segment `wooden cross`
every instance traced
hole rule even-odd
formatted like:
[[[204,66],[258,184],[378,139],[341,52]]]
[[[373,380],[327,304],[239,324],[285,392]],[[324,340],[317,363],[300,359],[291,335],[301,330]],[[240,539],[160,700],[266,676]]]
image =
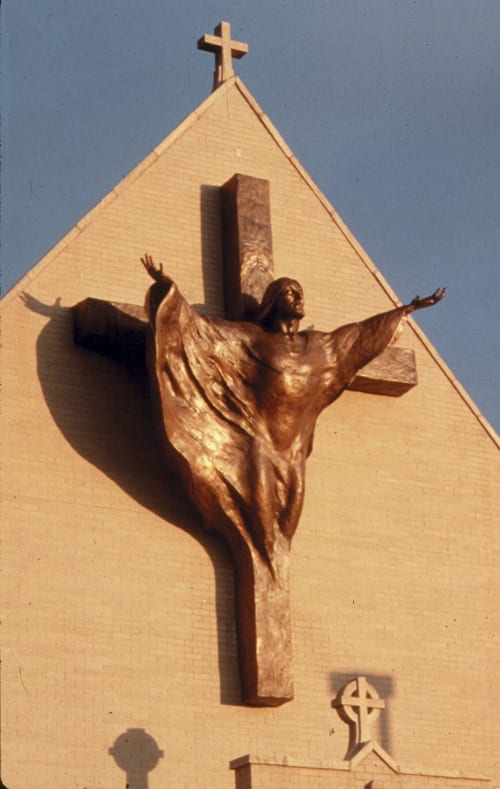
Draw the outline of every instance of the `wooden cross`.
[[[287,545],[281,547],[274,578],[256,553],[233,555],[236,572],[236,614],[242,688],[245,703],[264,706],[276,706],[293,698],[292,646],[288,579],[289,557]],[[269,182],[237,173],[221,188],[225,285],[225,317],[232,320],[252,320],[265,288],[273,278],[273,268],[269,189]],[[149,330],[144,308],[133,305],[119,304],[89,298],[73,307],[75,342],[91,350],[107,354],[135,368],[145,367],[146,336]],[[389,348],[360,372],[349,388],[371,393],[399,396],[416,384],[414,356],[410,349]]]
[[[197,43],[198,49],[211,52],[215,54],[215,62],[214,81],[213,88],[214,90],[228,79],[234,75],[232,64],[232,57],[239,59],[248,53],[248,45],[242,42],[231,40],[231,34],[230,23],[222,21],[215,27],[213,35],[206,34],[199,39]]]

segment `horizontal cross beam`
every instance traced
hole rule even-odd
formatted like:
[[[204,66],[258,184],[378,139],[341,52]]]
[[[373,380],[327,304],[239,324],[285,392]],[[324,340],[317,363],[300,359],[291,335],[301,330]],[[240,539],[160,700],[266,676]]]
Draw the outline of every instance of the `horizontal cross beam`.
[[[87,298],[73,307],[74,338],[77,344],[90,350],[107,355],[119,361],[137,368],[145,366],[145,343],[148,324],[145,311],[142,306],[107,301],[93,298]],[[362,368],[347,388],[351,390],[377,395],[400,396],[417,384],[415,357],[413,350],[394,346],[387,349],[369,364]]]

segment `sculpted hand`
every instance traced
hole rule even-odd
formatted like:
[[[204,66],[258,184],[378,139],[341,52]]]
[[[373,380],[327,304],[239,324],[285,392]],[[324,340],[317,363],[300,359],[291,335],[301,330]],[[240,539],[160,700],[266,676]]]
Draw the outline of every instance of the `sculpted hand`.
[[[140,259],[145,269],[152,279],[160,283],[170,283],[170,279],[163,271],[163,264],[160,262],[157,266],[154,262],[152,256],[148,254],[146,254]]]
[[[415,297],[407,307],[407,314],[416,310],[426,308],[432,306],[442,300],[446,292],[446,288],[439,288],[430,296],[425,298],[421,298],[418,296]]]

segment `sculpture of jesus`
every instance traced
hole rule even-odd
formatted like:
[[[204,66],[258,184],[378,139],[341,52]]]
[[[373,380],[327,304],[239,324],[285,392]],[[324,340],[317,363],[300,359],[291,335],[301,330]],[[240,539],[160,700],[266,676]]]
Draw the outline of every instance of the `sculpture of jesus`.
[[[268,285],[254,323],[202,317],[187,302],[161,264],[157,266],[148,254],[141,261],[154,282],[146,295],[146,309],[154,337],[153,382],[159,396],[168,451],[187,492],[201,516],[205,529],[220,534],[228,544],[235,567],[236,621],[243,701],[253,705],[279,705],[293,698],[293,680],[289,578],[290,548],[304,502],[305,462],[312,449],[315,426],[320,412],[340,395],[358,372],[394,340],[403,319],[413,311],[438,303],[446,292],[441,288],[425,300],[417,297],[409,304],[329,332],[298,330],[304,311],[303,291],[298,281],[283,277]]]
[[[154,282],[147,294],[146,307],[155,338],[155,373],[161,401],[164,429],[175,464],[186,489],[202,517],[206,530],[220,532],[237,554],[242,543],[276,574],[276,554],[287,553],[298,523],[304,498],[305,462],[312,449],[315,426],[320,412],[340,395],[358,371],[392,343],[403,319],[412,312],[438,303],[446,291],[438,288],[431,296],[354,323],[327,332],[298,330],[304,314],[303,292],[299,282],[285,277],[274,281],[267,288],[255,324],[203,317],[190,307],[173,282],[148,254],[141,261]]]

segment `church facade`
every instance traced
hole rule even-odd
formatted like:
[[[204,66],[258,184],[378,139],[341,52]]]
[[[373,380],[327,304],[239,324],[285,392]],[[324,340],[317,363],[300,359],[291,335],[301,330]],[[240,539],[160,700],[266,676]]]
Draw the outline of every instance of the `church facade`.
[[[498,439],[417,325],[410,320],[396,344],[414,353],[418,382],[399,397],[349,389],[321,415],[307,466],[305,503],[290,554],[290,595],[293,698],[277,706],[250,706],[242,699],[234,596],[235,576],[231,553],[218,537],[207,534],[163,454],[153,399],[143,372],[75,341],[74,306],[89,298],[141,308],[149,281],[139,261],[146,251],[162,262],[190,304],[209,317],[224,315],[222,188],[237,172],[269,182],[274,275],[297,278],[306,293],[306,324],[325,331],[399,306],[396,295],[300,164],[250,93],[221,57],[214,92],[91,211],[4,298],[2,304],[2,489],[3,529],[2,780],[7,789],[192,788],[282,789],[389,787],[494,787],[500,780],[496,764],[499,737],[495,677],[498,634],[494,532],[499,516]],[[202,43],[216,50],[227,29],[220,28]]]

